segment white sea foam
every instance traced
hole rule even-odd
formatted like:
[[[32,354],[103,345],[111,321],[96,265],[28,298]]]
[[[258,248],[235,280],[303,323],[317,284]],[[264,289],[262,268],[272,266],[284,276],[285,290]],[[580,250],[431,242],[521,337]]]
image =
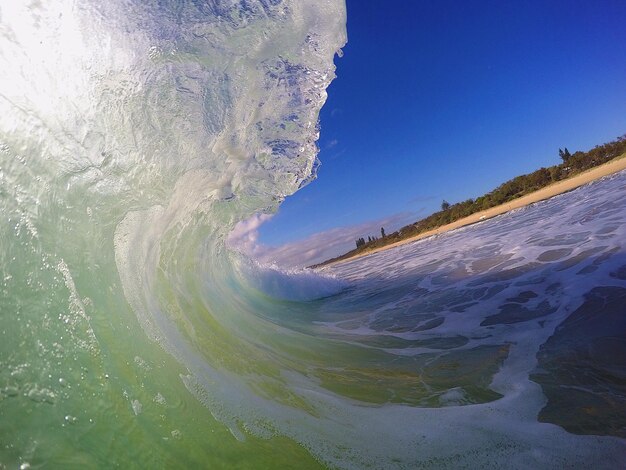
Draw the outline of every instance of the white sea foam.
[[[626,446],[621,438],[572,435],[556,425],[537,422],[537,414],[546,402],[540,386],[528,378],[537,365],[536,352],[565,318],[582,303],[584,293],[593,285],[623,286],[623,282],[609,275],[625,261],[619,255],[598,261],[604,253],[623,253],[625,204],[623,190],[626,173],[563,196],[480,225],[333,267],[330,272],[353,283],[350,289],[311,313],[319,318],[322,311],[333,310],[340,322],[318,321],[318,345],[302,337],[304,343],[321,349],[325,336],[339,334],[347,342],[374,335],[418,341],[463,334],[469,341],[454,348],[422,347],[386,351],[398,358],[435,353],[439,356],[484,346],[509,345],[508,356],[488,386],[503,397],[483,404],[473,404],[464,387],[454,386],[439,394],[439,407],[415,407],[389,403],[374,408],[330,391],[296,370],[282,373],[290,389],[316,411],[310,414],[254,393],[238,378],[213,382],[202,359],[182,358],[194,374],[184,379],[188,386],[241,440],[245,435],[235,422],[244,423],[244,430],[263,436],[275,433],[288,435],[307,447],[319,460],[344,468],[380,467],[447,468],[492,466],[514,468],[553,468],[557,466],[619,466]],[[535,295],[522,304],[530,310],[548,302],[548,312],[534,320],[482,325],[513,297],[532,291]],[[404,320],[397,313],[400,307],[444,317],[443,323],[428,330],[404,333],[394,331],[394,322]],[[559,263],[541,261],[524,271],[546,251],[570,246],[573,252]],[[599,249],[593,254],[567,263],[593,246]],[[457,312],[453,307],[471,302],[474,298],[480,302]],[[588,266],[598,266],[595,272],[577,274]],[[275,334],[294,334],[280,328]],[[610,232],[611,236],[599,239],[595,234],[602,235]],[[596,210],[610,204],[613,210]],[[579,230],[562,230],[578,224]],[[343,327],[349,315],[350,329]],[[479,290],[485,298],[472,295]],[[364,322],[354,329],[354,322]]]
[[[348,283],[334,276],[321,274],[308,269],[286,269],[276,265],[261,264],[252,260],[242,260],[239,264],[242,284],[246,284],[272,298],[293,301],[308,301],[325,298],[339,293],[348,287]]]

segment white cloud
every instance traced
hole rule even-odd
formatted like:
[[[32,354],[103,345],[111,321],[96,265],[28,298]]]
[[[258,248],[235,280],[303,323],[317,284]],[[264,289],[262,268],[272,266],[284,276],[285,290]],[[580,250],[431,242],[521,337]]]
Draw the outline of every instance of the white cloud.
[[[272,263],[286,267],[305,267],[345,253],[355,247],[355,240],[361,237],[380,236],[380,228],[385,227],[386,232],[390,233],[415,220],[414,214],[400,213],[383,219],[374,220],[347,227],[340,227],[317,233],[305,238],[276,247],[258,244],[258,227],[272,216],[264,214],[255,216],[238,224],[229,238],[229,243],[234,247],[264,263]]]
[[[251,217],[236,224],[233,230],[229,235],[227,241],[230,246],[250,256],[256,257],[257,251],[262,248],[258,243],[258,228],[273,216],[269,214],[256,214]]]

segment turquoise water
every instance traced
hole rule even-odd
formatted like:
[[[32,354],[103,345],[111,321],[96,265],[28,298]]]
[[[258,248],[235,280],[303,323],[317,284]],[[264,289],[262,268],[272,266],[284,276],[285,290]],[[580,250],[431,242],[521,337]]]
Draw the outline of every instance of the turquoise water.
[[[626,198],[623,174],[528,208],[464,229],[313,273],[262,266],[227,247],[228,234],[239,220],[276,210],[282,200],[312,179],[316,166],[318,115],[334,72],[333,58],[346,41],[343,1],[93,2],[58,1],[52,5],[0,2],[0,385],[0,468],[301,468],[330,466],[339,468],[620,467],[626,452],[623,384]]]

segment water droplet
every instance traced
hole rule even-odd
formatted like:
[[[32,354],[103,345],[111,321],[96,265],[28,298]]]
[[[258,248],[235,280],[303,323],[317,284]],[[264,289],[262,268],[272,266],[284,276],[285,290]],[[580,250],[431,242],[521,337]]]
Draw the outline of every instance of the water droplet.
[[[142,409],[142,404],[138,401],[140,400],[133,400],[131,404],[132,406],[133,411],[135,415],[139,415],[141,413]]]
[[[165,405],[167,404],[166,400],[161,393],[156,393],[158,394],[154,397],[153,401],[161,405]]]
[[[42,388],[40,389],[36,386],[31,389],[25,395],[31,400],[35,402],[44,402],[50,404],[54,404],[56,396],[52,391],[46,388]]]

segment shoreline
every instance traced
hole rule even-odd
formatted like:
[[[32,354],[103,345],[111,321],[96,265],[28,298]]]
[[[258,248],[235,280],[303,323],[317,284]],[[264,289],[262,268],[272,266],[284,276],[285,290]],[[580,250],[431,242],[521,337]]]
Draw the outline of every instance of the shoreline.
[[[354,255],[350,257],[325,264],[322,268],[350,261],[426,238],[490,219],[516,209],[557,196],[604,177],[626,169],[626,153],[606,163],[564,180],[556,182],[539,190],[508,202],[470,215],[456,221],[399,241]]]

